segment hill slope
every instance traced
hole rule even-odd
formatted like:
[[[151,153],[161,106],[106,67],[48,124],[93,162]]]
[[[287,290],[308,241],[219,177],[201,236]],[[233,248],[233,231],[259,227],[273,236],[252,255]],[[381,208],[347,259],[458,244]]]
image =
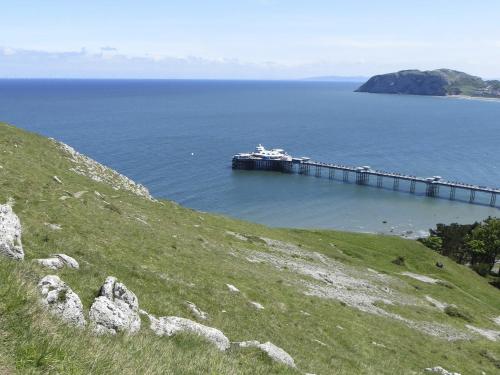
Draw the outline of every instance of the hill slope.
[[[499,330],[492,319],[500,315],[500,292],[470,270],[434,253],[417,242],[393,237],[327,231],[276,229],[187,209],[169,201],[148,199],[146,191],[106,169],[90,164],[56,142],[0,123],[0,203],[10,201],[22,224],[25,261],[14,261],[0,256],[0,373],[151,374],[290,374],[306,372],[320,374],[419,374],[427,367],[439,366],[466,374],[494,373],[499,369],[500,345],[466,328],[467,324],[483,329]],[[298,370],[276,363],[256,349],[221,352],[201,338],[188,334],[167,338],[153,335],[146,320],[137,335],[94,336],[89,328],[81,330],[66,325],[42,309],[36,285],[46,274],[56,274],[81,297],[86,315],[106,276],[114,275],[138,296],[140,308],[156,316],[173,315],[196,320],[185,304],[189,300],[209,315],[202,323],[222,330],[231,341],[255,340],[273,342],[294,357]],[[63,252],[78,260],[81,269],[47,270],[32,260]],[[442,304],[455,304],[471,321],[444,314]],[[232,294],[225,284],[234,284],[241,292]],[[404,264],[398,265],[391,261],[404,256]],[[435,267],[436,260],[444,264],[443,270]],[[256,309],[252,302],[260,303],[265,309]]]
[[[500,98],[500,81],[485,81],[480,78],[458,71],[447,69],[439,69],[431,71],[408,70],[392,73],[374,76],[355,91],[360,92],[398,94],[427,95],[439,96],[456,95],[463,95],[477,97],[483,97]]]

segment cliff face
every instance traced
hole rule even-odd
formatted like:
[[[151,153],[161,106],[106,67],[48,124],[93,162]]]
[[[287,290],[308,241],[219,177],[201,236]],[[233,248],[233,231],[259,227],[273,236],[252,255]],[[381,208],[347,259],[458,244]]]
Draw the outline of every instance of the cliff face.
[[[458,95],[465,95],[481,97],[500,97],[500,82],[496,81],[484,81],[480,78],[462,72],[446,69],[441,69],[430,71],[408,70],[380,75],[374,76],[359,88],[355,91],[360,92],[396,94],[427,95],[437,96]]]

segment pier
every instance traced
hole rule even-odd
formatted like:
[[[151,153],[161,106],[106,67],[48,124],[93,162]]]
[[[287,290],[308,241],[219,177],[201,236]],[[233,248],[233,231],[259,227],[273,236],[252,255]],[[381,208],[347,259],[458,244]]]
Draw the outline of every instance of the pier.
[[[367,165],[358,167],[314,161],[307,158],[296,158],[287,154],[281,149],[265,150],[260,144],[253,153],[245,153],[234,155],[232,161],[232,168],[246,170],[265,170],[286,173],[297,173],[303,175],[311,175],[328,178],[332,180],[340,180],[344,182],[353,182],[359,185],[373,186],[379,188],[391,188],[396,191],[404,191],[414,195],[419,191],[429,197],[436,198],[440,197],[452,200],[457,200],[457,192],[461,192],[462,200],[471,203],[478,203],[478,194],[486,195],[484,203],[496,208],[497,196],[500,192],[500,188],[495,188],[453,181],[448,181],[439,176],[427,177],[421,177],[373,169]]]

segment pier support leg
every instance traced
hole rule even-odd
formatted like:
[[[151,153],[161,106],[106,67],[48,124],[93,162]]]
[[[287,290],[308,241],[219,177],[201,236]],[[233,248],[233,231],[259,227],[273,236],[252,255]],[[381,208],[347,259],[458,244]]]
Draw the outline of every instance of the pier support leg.
[[[415,180],[411,180],[410,187],[410,193],[413,194],[415,193],[416,187],[416,182]]]
[[[437,197],[439,194],[439,186],[431,182],[428,182],[426,188],[426,195],[430,197]]]
[[[492,193],[491,196],[490,202],[490,206],[494,207],[496,203],[496,193]]]
[[[377,176],[377,187],[380,188],[383,186],[383,176]]]
[[[329,179],[332,179],[333,180],[335,176],[335,169],[333,168],[329,168]]]
[[[369,173],[357,171],[356,174],[356,183],[359,184],[364,185],[369,183]]]
[[[399,188],[399,178],[394,178],[393,183],[393,190],[398,190]]]
[[[456,191],[456,187],[452,186],[450,189],[450,194],[449,199],[451,200],[455,200]]]
[[[475,198],[475,190],[471,189],[470,191],[470,195],[469,202],[472,203],[474,202]]]
[[[317,177],[321,177],[322,171],[322,170],[321,166],[316,165],[318,166],[314,167],[316,168],[315,172],[315,176]]]
[[[348,182],[349,180],[349,171],[345,170],[343,172],[343,180],[344,182]]]

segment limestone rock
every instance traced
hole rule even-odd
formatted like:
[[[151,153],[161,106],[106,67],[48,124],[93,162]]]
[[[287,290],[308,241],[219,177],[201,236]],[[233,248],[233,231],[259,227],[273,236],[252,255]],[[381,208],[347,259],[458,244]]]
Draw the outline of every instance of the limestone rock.
[[[239,342],[232,343],[234,346],[242,348],[258,348],[264,352],[273,360],[280,363],[287,365],[287,366],[295,368],[296,366],[293,359],[289,354],[279,347],[270,342],[267,342],[263,344],[254,340],[249,341]]]
[[[79,263],[73,258],[65,254],[64,254],[61,253],[52,255],[62,260],[65,266],[66,266],[70,268],[79,269]]]
[[[43,266],[54,270],[63,268],[65,266],[75,269],[79,269],[79,265],[77,261],[73,258],[65,254],[53,254],[50,258],[38,259],[36,260],[39,264]]]
[[[486,338],[491,341],[500,341],[500,331],[488,329],[484,329],[472,326],[467,324],[466,327],[470,330]]]
[[[238,293],[240,292],[239,289],[234,286],[235,285],[230,284],[226,284],[227,288],[228,286],[229,291],[233,292],[234,293]]]
[[[230,347],[230,341],[220,330],[210,327],[201,324],[188,319],[173,316],[156,318],[153,316],[148,314],[150,321],[150,327],[154,333],[160,336],[172,336],[183,332],[195,334],[203,337],[216,346],[219,350],[224,351]]]
[[[13,211],[11,205],[5,204],[0,206],[0,255],[6,256],[16,260],[24,260],[24,253],[21,241],[21,226],[19,218]]]
[[[257,302],[252,301],[248,302],[254,307],[259,310],[263,310],[264,308],[265,307],[261,304]]]
[[[59,258],[55,257],[50,257],[52,258],[36,259],[36,260],[41,266],[54,270],[60,269],[64,267],[64,263]]]
[[[38,288],[42,296],[42,303],[55,315],[60,317],[64,321],[72,325],[79,327],[83,327],[86,324],[83,312],[83,307],[80,299],[77,294],[72,291],[70,287],[61,280],[58,276],[52,275],[47,275],[38,283]]]
[[[106,278],[105,282],[100,290],[99,296],[94,300],[89,313],[89,318],[95,332],[99,334],[115,334],[119,332],[136,333],[140,328],[139,306],[137,297],[123,284],[118,282],[116,278],[111,276]]]
[[[187,300],[185,304],[195,317],[201,320],[207,320],[208,318],[208,314],[197,307],[194,303],[188,301]]]
[[[440,366],[435,366],[437,367],[430,368],[426,368],[425,371],[442,375],[461,375],[460,373],[452,372],[445,369]]]
[[[44,223],[49,229],[54,230],[60,230],[62,229],[61,225],[53,223]]]

